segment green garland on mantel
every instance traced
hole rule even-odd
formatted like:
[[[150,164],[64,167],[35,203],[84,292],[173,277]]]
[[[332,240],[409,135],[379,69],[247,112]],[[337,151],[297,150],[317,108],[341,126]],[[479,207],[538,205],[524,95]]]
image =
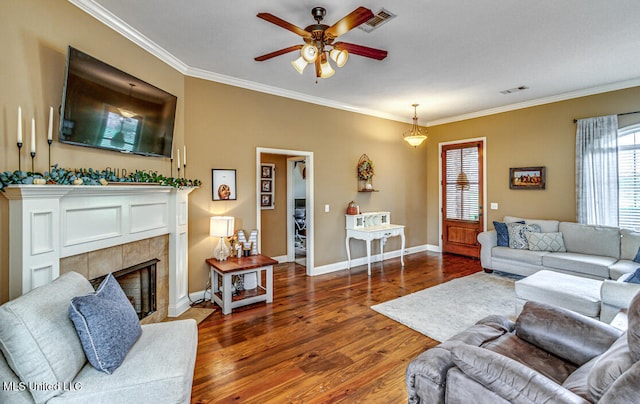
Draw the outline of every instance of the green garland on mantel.
[[[39,173],[35,172],[26,172],[21,170],[0,172],[0,191],[5,192],[5,188],[10,185],[18,184],[37,185],[51,184],[60,185],[107,185],[111,183],[145,183],[166,186],[171,186],[176,188],[189,187],[197,187],[201,185],[201,181],[194,179],[190,179],[167,177],[152,171],[136,171],[125,177],[118,177],[114,171],[110,170],[96,170],[91,168],[87,169],[68,170],[63,168],[59,168],[57,164],[52,167],[50,172]]]

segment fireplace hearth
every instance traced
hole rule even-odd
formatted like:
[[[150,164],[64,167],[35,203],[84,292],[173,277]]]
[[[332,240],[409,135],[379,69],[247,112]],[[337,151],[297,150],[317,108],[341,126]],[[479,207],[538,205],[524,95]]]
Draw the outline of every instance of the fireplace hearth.
[[[112,273],[114,277],[118,282],[134,308],[140,320],[150,315],[156,311],[157,302],[156,283],[156,275],[158,259],[153,259]],[[91,280],[90,282],[96,290],[107,275],[105,275]]]

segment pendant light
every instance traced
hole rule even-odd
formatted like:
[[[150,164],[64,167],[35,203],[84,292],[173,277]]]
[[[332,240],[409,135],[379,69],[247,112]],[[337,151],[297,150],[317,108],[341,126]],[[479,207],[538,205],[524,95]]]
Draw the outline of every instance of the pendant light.
[[[417,110],[417,106],[420,104],[411,104],[414,108],[414,114],[412,127],[409,134],[403,134],[403,139],[412,146],[416,147],[420,145],[427,139],[427,135],[423,134],[420,129],[418,125]]]

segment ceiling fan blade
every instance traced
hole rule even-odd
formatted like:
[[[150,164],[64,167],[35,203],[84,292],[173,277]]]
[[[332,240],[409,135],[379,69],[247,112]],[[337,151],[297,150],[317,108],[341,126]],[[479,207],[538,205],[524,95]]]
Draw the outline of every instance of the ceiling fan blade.
[[[334,48],[341,50],[347,50],[351,54],[372,58],[378,60],[382,60],[386,58],[388,54],[388,52],[384,50],[377,49],[355,44],[343,42],[337,42],[333,44]]]
[[[288,22],[272,14],[268,13],[258,13],[257,17],[272,23],[290,31],[305,38],[310,38],[311,34],[307,31]]]
[[[275,57],[291,52],[298,50],[299,50],[304,46],[302,45],[294,45],[289,47],[272,52],[254,58],[254,60],[259,61],[264,61],[269,59]]]
[[[356,9],[328,28],[324,32],[324,40],[331,40],[339,36],[344,34],[354,28],[374,17],[374,15],[371,10],[361,6]]]

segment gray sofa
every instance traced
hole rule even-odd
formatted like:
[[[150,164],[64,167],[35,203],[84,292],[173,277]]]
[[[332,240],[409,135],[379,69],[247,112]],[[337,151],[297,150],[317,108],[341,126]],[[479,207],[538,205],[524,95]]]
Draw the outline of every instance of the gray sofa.
[[[424,352],[410,362],[407,368],[406,379],[409,403],[447,404],[552,403],[599,403],[616,404],[640,402],[640,295],[636,295],[630,306],[628,314],[628,331],[624,332],[609,325],[565,309],[529,301],[515,323],[505,317],[491,316],[481,320],[473,326],[435,347]]]
[[[485,271],[495,270],[524,276],[528,276],[543,269],[596,279],[618,279],[621,275],[635,271],[640,265],[633,261],[640,246],[640,233],[614,227],[587,225],[571,222],[562,222],[555,220],[528,219],[510,216],[504,216],[504,223],[522,222],[539,225],[542,233],[561,233],[566,252],[534,251],[526,249],[516,249],[497,245],[497,234],[494,229],[478,234],[478,241],[481,245],[481,264]]]
[[[123,363],[111,374],[99,372],[88,363],[74,326],[68,315],[69,306],[71,298],[94,292],[91,284],[81,274],[70,272],[45,285],[0,306],[0,379],[3,384],[0,394],[0,403],[143,403],[188,403],[190,399],[197,345],[197,326],[195,320],[188,320],[142,325],[142,334],[126,355]]]

